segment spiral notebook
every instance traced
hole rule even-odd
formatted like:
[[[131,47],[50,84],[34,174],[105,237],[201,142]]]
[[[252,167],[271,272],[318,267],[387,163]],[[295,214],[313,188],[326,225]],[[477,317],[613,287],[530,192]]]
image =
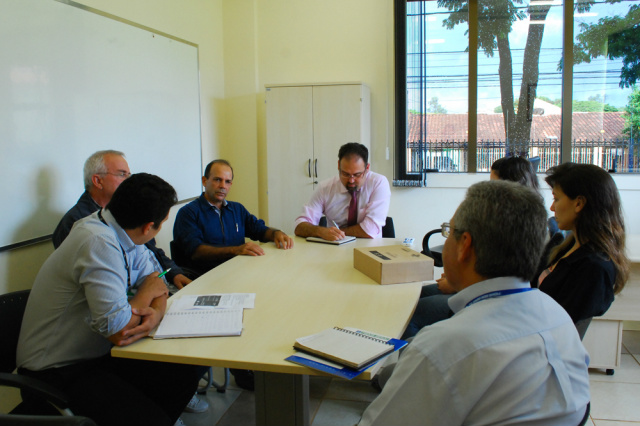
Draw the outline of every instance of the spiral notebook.
[[[222,336],[234,336],[241,335],[242,330],[243,308],[233,308],[231,309],[189,310],[167,311],[156,331],[152,338],[157,339],[189,337]]]
[[[325,244],[340,245],[351,242],[356,240],[356,237],[350,236],[345,236],[345,237],[339,240],[329,241],[330,240],[325,240],[319,237],[307,237],[306,240],[310,242],[324,243]]]
[[[361,332],[338,327],[334,327],[315,334],[299,338],[295,340],[294,348],[303,352],[309,353],[354,369],[359,369],[372,363],[394,350],[394,343],[373,337],[372,333]]]

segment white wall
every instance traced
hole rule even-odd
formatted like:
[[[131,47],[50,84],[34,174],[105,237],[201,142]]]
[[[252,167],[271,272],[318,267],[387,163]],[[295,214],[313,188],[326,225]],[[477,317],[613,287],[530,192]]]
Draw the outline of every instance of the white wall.
[[[216,0],[78,0],[78,2],[94,8],[194,43],[199,44],[201,110],[202,154],[205,160],[219,156],[220,122],[223,116],[224,84],[223,40],[222,25],[222,0]],[[41,265],[54,249],[50,241],[0,253],[0,294],[30,287]],[[172,225],[167,224],[164,232],[171,231]]]

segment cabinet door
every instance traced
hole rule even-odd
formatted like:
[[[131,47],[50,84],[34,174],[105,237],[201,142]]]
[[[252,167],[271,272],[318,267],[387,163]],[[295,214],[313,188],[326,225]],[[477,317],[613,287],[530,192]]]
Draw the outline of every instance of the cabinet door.
[[[301,213],[303,204],[307,202],[313,192],[313,150],[312,89],[309,85],[305,87],[286,87],[268,88],[266,94],[267,138],[268,212],[268,225],[280,229],[292,235],[294,229],[293,222]]]
[[[347,142],[359,142],[369,147],[368,89],[364,85],[350,85],[313,86],[313,135],[314,159],[314,176],[318,182],[338,174],[338,149]]]

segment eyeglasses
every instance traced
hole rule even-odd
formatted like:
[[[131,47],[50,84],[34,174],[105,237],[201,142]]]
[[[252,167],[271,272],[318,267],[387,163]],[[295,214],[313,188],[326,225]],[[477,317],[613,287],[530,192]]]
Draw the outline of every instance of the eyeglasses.
[[[441,224],[441,233],[443,237],[448,238],[452,231],[454,231],[452,232],[458,231],[462,232],[463,231],[457,228],[451,227],[450,223],[446,222]]]
[[[123,171],[121,171],[116,173],[108,172],[98,173],[96,174],[104,175],[106,174],[111,175],[125,179],[131,176],[132,173]]]
[[[365,174],[366,170],[358,173],[353,174],[349,174],[341,170],[340,172],[342,177],[346,179],[359,179]]]

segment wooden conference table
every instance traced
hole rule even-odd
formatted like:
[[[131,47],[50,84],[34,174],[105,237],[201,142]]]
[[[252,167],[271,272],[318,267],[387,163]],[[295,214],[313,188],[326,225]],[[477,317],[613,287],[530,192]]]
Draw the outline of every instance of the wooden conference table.
[[[146,338],[126,347],[112,348],[112,355],[118,357],[254,370],[256,375],[256,424],[261,425],[309,425],[308,390],[308,375],[325,375],[321,372],[283,360],[294,353],[293,344],[295,339],[335,326],[356,327],[392,337],[400,337],[417,303],[422,283],[391,285],[380,285],[353,267],[353,251],[355,247],[399,244],[396,239],[360,240],[339,246],[308,242],[296,236],[293,249],[280,251],[271,243],[262,245],[266,255],[258,257],[237,256],[205,274],[177,293],[175,297],[188,294],[234,293],[256,293],[255,309],[244,309],[243,331],[241,336],[155,340]],[[379,366],[373,366],[361,375],[361,379],[370,379]]]

